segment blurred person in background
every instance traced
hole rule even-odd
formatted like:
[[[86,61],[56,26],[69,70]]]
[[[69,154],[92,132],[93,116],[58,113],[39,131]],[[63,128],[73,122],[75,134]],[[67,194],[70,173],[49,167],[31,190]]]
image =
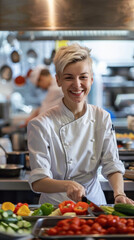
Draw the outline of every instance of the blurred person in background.
[[[134,116],[130,116],[130,114],[127,118],[127,121],[128,129],[134,131]]]
[[[30,81],[38,88],[42,89],[42,90],[46,91],[45,97],[43,101],[40,106],[33,110],[30,116],[26,119],[24,125],[22,126],[27,126],[28,122],[42,112],[44,113],[50,108],[59,103],[63,95],[61,88],[58,87],[55,79],[50,72],[48,68],[44,65],[38,65],[31,73],[29,77]]]

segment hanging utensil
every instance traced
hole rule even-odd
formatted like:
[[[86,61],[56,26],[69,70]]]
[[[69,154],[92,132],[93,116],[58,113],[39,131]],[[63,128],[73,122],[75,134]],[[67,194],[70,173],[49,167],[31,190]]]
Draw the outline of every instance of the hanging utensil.
[[[30,64],[31,62],[31,64],[35,62],[38,56],[34,49],[29,49],[27,52],[27,59]]]
[[[12,71],[11,67],[7,65],[3,65],[0,70],[0,75],[2,79],[9,81],[12,79]]]
[[[11,59],[13,63],[17,63],[20,62],[20,55],[18,51],[17,50],[13,50],[11,54]]]

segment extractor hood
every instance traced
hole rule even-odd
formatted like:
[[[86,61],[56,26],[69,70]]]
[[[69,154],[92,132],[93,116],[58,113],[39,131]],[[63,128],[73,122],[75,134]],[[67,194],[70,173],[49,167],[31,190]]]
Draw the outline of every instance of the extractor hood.
[[[47,31],[47,30],[51,31],[72,30],[81,30],[85,31],[90,30],[123,30],[134,31],[134,0],[0,0],[0,31],[38,31],[42,30]]]

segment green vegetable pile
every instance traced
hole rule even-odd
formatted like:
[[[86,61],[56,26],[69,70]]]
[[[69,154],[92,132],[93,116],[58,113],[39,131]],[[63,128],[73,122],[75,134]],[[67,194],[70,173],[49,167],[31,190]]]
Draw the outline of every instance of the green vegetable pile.
[[[20,216],[17,216],[17,215],[12,212],[14,211],[9,210],[5,211],[1,209],[0,210],[0,232],[3,232],[11,234],[29,234],[31,233],[31,229],[32,225],[29,221],[23,220],[24,219]]]
[[[47,216],[52,213],[52,212],[54,209],[54,205],[49,203],[45,203],[41,205],[40,208],[39,208],[35,210],[34,211],[32,215],[33,216]]]
[[[122,217],[129,216],[134,216],[134,206],[130,204],[120,203],[118,203],[113,206],[115,207],[107,206],[101,206],[101,207],[104,211],[106,214],[110,214]]]

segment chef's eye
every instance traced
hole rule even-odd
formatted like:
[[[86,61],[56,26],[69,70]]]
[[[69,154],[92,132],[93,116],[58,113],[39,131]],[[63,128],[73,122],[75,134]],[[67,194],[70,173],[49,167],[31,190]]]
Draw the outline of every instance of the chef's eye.
[[[81,79],[87,79],[89,77],[87,76],[81,76]]]
[[[66,77],[65,76],[65,80],[71,80],[73,78],[70,76]]]

